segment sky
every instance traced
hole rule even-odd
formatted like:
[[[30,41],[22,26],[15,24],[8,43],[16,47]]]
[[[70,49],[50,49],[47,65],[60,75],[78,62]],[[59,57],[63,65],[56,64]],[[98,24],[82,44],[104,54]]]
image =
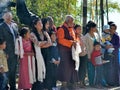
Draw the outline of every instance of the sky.
[[[119,13],[117,12],[112,12],[110,13],[109,14],[109,21],[111,21],[115,22],[115,23],[117,26],[117,31],[120,37],[120,11]],[[111,0],[113,1],[117,1],[120,5],[120,0]]]
[[[112,12],[114,13],[110,13],[109,16],[109,21],[111,21],[115,22],[115,23],[117,26],[117,31],[120,36],[120,13],[116,12]]]
[[[120,12],[116,12],[118,11],[114,12],[109,12],[109,21],[111,21],[115,22],[115,23],[117,26],[117,32],[119,35],[120,37]],[[118,2],[120,6],[120,0],[109,0],[107,1]],[[104,18],[104,21],[105,19],[104,24],[107,24],[106,15]],[[80,0],[78,0],[79,2],[80,4]]]

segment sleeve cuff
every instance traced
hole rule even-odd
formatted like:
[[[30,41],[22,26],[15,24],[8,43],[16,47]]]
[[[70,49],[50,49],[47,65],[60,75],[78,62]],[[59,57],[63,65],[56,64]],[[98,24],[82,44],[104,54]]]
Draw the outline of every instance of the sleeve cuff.
[[[60,57],[59,56],[58,61],[60,61]]]
[[[55,60],[56,61],[53,57],[52,60],[52,64]]]
[[[3,67],[3,65],[0,65],[0,67]]]

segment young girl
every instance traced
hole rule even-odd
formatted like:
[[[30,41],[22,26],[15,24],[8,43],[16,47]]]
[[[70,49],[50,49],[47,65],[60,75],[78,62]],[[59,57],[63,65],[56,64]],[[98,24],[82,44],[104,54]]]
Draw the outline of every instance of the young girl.
[[[22,38],[23,53],[23,56],[21,56],[20,61],[20,65],[19,76],[18,89],[30,90],[31,87],[32,89],[32,85],[30,79],[31,81],[32,76],[31,72],[32,74],[32,65],[31,67],[32,63],[32,59],[31,59],[34,55],[32,48],[31,42],[30,39],[30,32],[28,28],[26,27],[25,27],[21,29],[20,34],[20,35]]]
[[[85,42],[85,38],[82,34],[82,30],[80,25],[76,24],[74,28],[75,30],[76,36],[79,40],[82,51],[80,54],[79,59],[80,57],[80,65],[78,74],[79,76],[80,83],[80,87],[84,87],[85,83],[84,85],[86,75],[87,63],[88,58],[87,55],[86,47]]]

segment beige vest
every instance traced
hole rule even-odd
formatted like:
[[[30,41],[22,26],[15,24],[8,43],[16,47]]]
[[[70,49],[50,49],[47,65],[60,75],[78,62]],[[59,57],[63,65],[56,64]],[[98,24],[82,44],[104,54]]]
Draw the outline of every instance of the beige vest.
[[[0,50],[0,66],[3,66],[4,70],[4,72],[7,72],[8,71],[7,58],[3,50]]]

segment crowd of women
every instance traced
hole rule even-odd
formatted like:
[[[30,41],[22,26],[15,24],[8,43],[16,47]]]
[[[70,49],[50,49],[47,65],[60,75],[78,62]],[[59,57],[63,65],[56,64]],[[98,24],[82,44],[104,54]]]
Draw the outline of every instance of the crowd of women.
[[[117,27],[113,22],[109,22],[108,25],[103,26],[103,32],[102,37],[99,33],[97,29],[97,24],[90,20],[86,25],[86,31],[84,36],[82,33],[82,27],[79,25],[74,23],[74,19],[72,15],[66,15],[64,23],[60,27],[56,28],[53,21],[52,17],[48,16],[47,18],[35,18],[32,22],[32,31],[27,27],[23,27],[19,30],[19,34],[15,27],[16,25],[12,20],[12,14],[8,11],[4,16],[4,22],[0,26],[0,45],[2,44],[1,42],[2,38],[6,43],[6,49],[4,50],[8,57],[6,58],[8,63],[8,72],[3,71],[4,66],[0,62],[0,74],[7,74],[2,77],[6,79],[1,82],[0,83],[2,86],[2,90],[7,90],[7,82],[9,79],[10,90],[15,90],[16,86],[15,75],[16,71],[17,59],[19,62],[19,72],[18,89],[31,90],[29,89],[36,90],[58,90],[57,85],[57,81],[61,82],[61,90],[76,90],[80,88],[84,88],[89,82],[89,86],[99,88],[113,86],[119,86],[120,82],[119,63],[119,37],[116,31]],[[74,54],[78,58],[79,62],[73,60],[72,51],[72,47],[76,48],[74,53],[76,53],[78,45],[80,47],[80,51],[78,55]],[[79,64],[77,70],[76,68],[77,64]],[[86,84],[86,79],[89,81]],[[7,80],[5,77],[9,77]],[[99,62],[96,61],[99,60]],[[2,61],[1,57],[0,58]]]

